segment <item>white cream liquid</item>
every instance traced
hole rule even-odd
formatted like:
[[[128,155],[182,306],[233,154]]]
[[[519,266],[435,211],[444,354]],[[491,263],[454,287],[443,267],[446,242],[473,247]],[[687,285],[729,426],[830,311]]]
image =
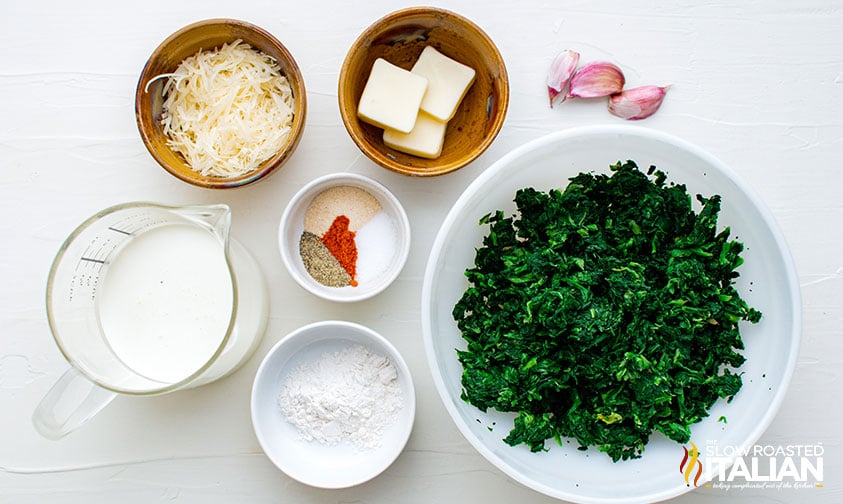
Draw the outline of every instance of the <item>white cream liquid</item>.
[[[206,230],[184,225],[167,225],[146,232],[132,239],[112,262],[97,295],[97,310],[102,330],[109,345],[117,357],[134,372],[147,378],[166,384],[178,382],[194,373],[214,355],[225,335],[231,318],[233,303],[232,279],[220,242]]]

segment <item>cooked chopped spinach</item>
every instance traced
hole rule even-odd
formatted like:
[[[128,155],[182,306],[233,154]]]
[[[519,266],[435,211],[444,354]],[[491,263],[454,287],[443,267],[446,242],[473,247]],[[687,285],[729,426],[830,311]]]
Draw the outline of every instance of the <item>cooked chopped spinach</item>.
[[[683,444],[690,439],[690,426],[704,418],[718,397],[730,401],[743,385],[738,369],[744,361],[739,321],[757,322],[762,315],[743,300],[734,286],[744,244],[730,238],[730,229],[716,229],[721,197],[696,195],[702,209],[695,211],[685,185],[667,183],[667,174],[652,167],[644,174],[632,160],[611,166],[611,175],[580,173],[562,190],[519,189],[515,196],[517,215],[507,216],[500,209],[481,218],[480,225],[490,226],[472,266],[464,272],[470,284],[452,311],[467,346],[456,354],[463,367],[461,398],[485,412],[488,408],[517,413],[513,428],[504,441],[512,446],[524,443],[533,451],[546,450],[545,441],[573,437],[582,448],[594,446],[616,460],[640,457],[653,430]]]

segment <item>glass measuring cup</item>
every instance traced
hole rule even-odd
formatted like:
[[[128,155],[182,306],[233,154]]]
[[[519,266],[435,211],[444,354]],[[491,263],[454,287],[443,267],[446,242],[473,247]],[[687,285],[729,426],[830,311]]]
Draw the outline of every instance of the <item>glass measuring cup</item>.
[[[138,201],[107,208],[82,223],[60,247],[48,277],[46,300],[48,321],[56,343],[71,366],[38,404],[32,418],[35,427],[43,436],[57,440],[93,417],[117,395],[155,395],[203,385],[223,377],[237,369],[255,350],[264,332],[268,315],[268,293],[262,273],[248,251],[230,237],[231,210],[225,205],[171,207]]]

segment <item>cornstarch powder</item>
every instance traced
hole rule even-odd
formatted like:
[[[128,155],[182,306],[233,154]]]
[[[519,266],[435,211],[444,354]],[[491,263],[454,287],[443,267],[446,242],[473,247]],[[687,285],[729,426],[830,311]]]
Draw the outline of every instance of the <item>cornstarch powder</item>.
[[[285,380],[279,399],[280,408],[287,420],[297,428],[302,438],[330,445],[346,441],[363,450],[375,448],[380,445],[384,431],[396,421],[403,402],[395,368],[386,357],[373,353],[361,345],[354,345],[337,352],[324,354],[313,364],[296,367]]]

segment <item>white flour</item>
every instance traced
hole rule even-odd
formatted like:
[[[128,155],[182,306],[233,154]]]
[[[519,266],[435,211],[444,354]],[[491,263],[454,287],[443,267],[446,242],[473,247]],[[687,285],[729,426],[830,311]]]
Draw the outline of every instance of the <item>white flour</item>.
[[[387,358],[373,353],[362,345],[354,345],[337,352],[324,354],[314,363],[297,367],[287,377],[279,398],[279,405],[286,419],[296,427],[305,440],[315,440],[328,445],[334,445],[346,440],[359,449],[370,449],[379,447],[384,430],[395,422],[403,403],[396,370]]]

